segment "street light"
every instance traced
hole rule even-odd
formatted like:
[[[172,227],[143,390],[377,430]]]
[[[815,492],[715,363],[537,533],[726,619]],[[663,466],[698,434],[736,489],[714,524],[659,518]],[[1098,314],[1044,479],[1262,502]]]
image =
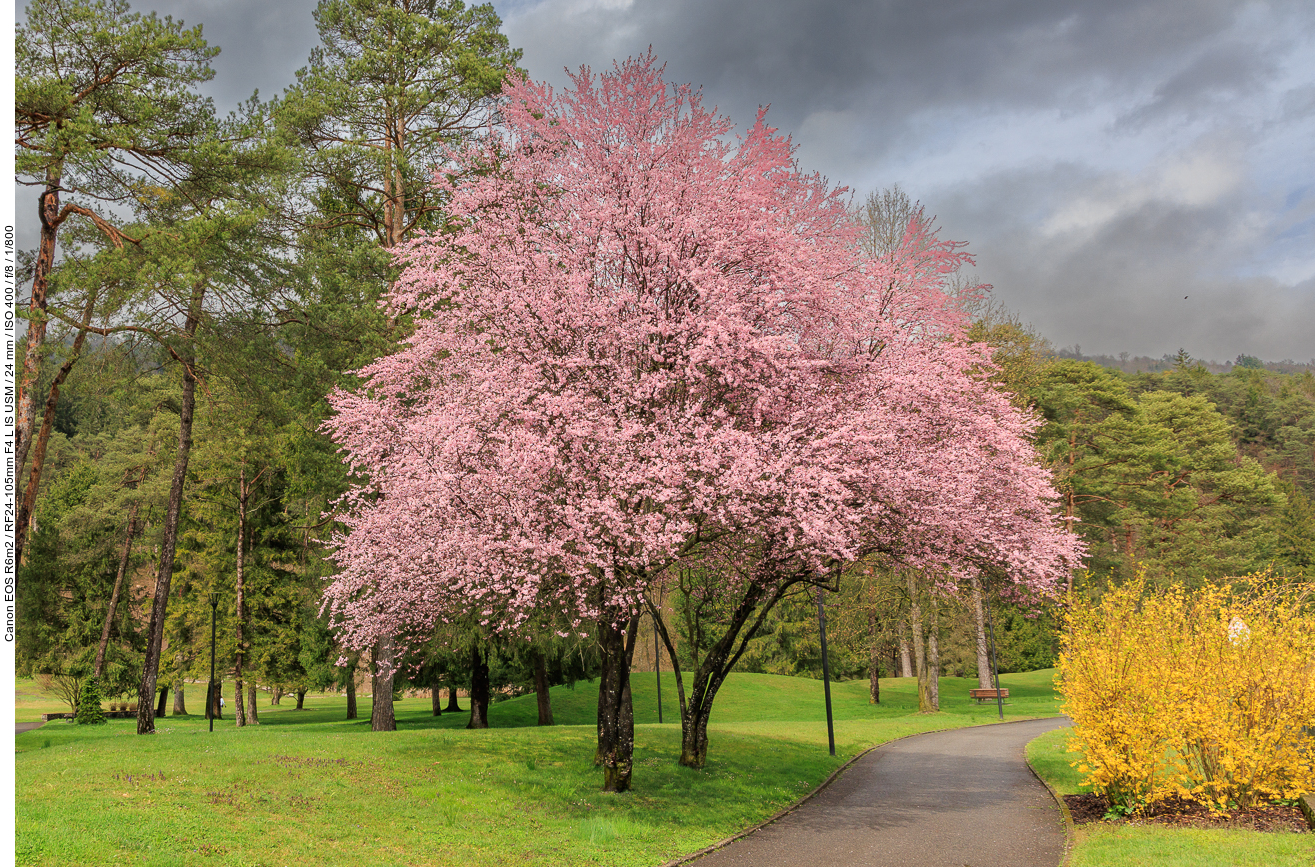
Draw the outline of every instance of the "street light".
[[[817,589],[817,602],[819,629],[821,648],[825,703],[827,719],[828,739],[830,755],[835,757],[835,746],[831,698],[829,684],[829,667],[825,625],[825,619],[823,597],[823,588],[819,585]]]
[[[654,658],[656,682],[658,721],[660,725],[663,721],[662,713],[661,690],[660,659],[659,638],[658,631],[657,614],[653,613],[654,631]]]
[[[213,710],[215,702],[215,656],[216,634],[216,624],[218,597],[212,592],[208,596],[212,609],[211,668],[207,700],[207,716],[209,720],[209,731],[213,732],[214,715]]]

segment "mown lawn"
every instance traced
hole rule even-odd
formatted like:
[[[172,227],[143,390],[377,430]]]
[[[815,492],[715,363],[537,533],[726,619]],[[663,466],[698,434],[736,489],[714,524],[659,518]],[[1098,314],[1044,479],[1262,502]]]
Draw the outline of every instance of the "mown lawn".
[[[1236,867],[1315,867],[1315,834],[1266,833],[1244,830],[1207,829],[1176,829],[1150,825],[1089,825],[1076,828],[1071,867]],[[1043,735],[1028,744],[1027,756],[1035,771],[1062,795],[1092,791],[1082,785],[1081,776],[1071,764],[1079,755],[1067,752],[1068,730],[1060,729]]]
[[[672,679],[663,679],[664,724],[657,724],[653,676],[636,673],[633,685],[637,720],[634,791],[620,796],[599,793],[601,774],[592,765],[596,687],[586,682],[552,691],[557,727],[538,728],[533,695],[493,704],[490,731],[465,731],[466,714],[431,717],[428,696],[404,699],[397,705],[398,733],[369,732],[369,698],[360,701],[360,721],[344,721],[345,697],[309,694],[302,712],[287,697],[280,708],[261,703],[261,726],[237,730],[230,719],[217,722],[212,734],[201,716],[163,718],[154,737],[137,737],[132,719],[90,728],[57,721],[17,737],[17,858],[19,864],[270,865],[655,865],[733,834],[799,799],[849,757],[871,745],[921,731],[993,722],[996,708],[966,699],[974,680],[942,679],[943,713],[920,717],[912,680],[883,680],[883,705],[868,705],[865,681],[833,684],[838,757],[828,756],[820,681],[757,675],[733,675],[719,696],[713,717],[708,766],[699,772],[678,767],[679,729]],[[1002,677],[1011,692],[1007,720],[1056,714],[1050,671]],[[20,682],[19,693],[32,694],[34,684]]]

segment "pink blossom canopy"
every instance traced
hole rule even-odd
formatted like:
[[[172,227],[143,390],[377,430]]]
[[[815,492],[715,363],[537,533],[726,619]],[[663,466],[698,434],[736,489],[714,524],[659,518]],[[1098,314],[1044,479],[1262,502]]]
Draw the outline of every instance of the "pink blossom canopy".
[[[596,76],[583,69],[564,92],[518,78],[506,86],[502,127],[458,154],[438,181],[449,194],[450,225],[405,247],[401,276],[387,300],[394,312],[416,316],[416,331],[403,349],[362,369],[363,386],[330,397],[336,415],[326,424],[362,482],[344,498],[346,532],[334,553],[341,568],[326,594],[349,644],[358,646],[468,611],[497,626],[514,627],[536,611],[562,614],[569,621],[632,609],[647,584],[710,538],[763,537],[818,569],[880,549],[911,564],[949,568],[995,563],[1016,581],[1044,590],[1075,562],[1077,544],[1051,517],[1053,492],[1029,445],[1031,422],[983,379],[985,351],[963,343],[964,313],[943,291],[946,280],[967,258],[958,245],[911,227],[907,255],[872,261],[856,253],[856,229],[837,190],[793,165],[791,143],[759,118],[741,138],[688,87],[668,87],[650,55]]]

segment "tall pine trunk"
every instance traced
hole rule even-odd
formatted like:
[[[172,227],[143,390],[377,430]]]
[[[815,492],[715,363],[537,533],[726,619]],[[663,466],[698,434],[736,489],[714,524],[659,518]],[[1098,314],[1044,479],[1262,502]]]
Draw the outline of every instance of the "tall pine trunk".
[[[257,701],[258,694],[257,685],[252,681],[248,681],[247,686],[247,725],[259,725]]]
[[[631,616],[625,626],[605,618],[599,621],[600,669],[600,683],[598,705],[598,746],[594,763],[604,769],[603,791],[621,793],[629,790],[633,771],[634,731],[632,699],[629,677],[639,618]]]
[[[939,680],[941,672],[939,648],[939,605],[933,593],[929,601],[930,620],[927,639],[928,647],[928,658],[927,689],[930,707],[932,712],[939,712]]]
[[[137,734],[151,734],[155,732],[153,708],[150,701],[154,697],[163,641],[163,636],[177,541],[178,529],[192,441],[192,426],[195,407],[196,371],[195,335],[199,324],[204,296],[204,284],[198,284],[192,295],[185,324],[183,353],[179,358],[184,370],[177,452],[162,535],[160,557],[138,699]]]
[[[159,688],[159,694],[155,713],[156,717],[164,717],[165,711],[169,690],[168,684]]]
[[[184,686],[182,680],[177,680],[174,685],[174,690],[173,715],[186,715],[187,711],[185,705]]]
[[[487,649],[482,654],[480,642],[472,644],[471,654],[470,713],[467,729],[488,729],[488,711],[490,700],[490,682]]]
[[[912,630],[911,638],[913,646],[919,698],[919,713],[929,713],[935,711],[928,683],[928,669],[924,629],[922,617],[921,590],[916,573],[912,570],[906,570],[906,582],[910,603],[910,622]]]
[[[985,620],[983,595],[979,577],[974,573],[971,577],[971,598],[973,609],[976,637],[976,656],[979,687],[985,689],[993,688],[993,681],[989,657],[986,625]]]
[[[444,711],[448,713],[457,713],[461,712],[458,701],[458,690],[455,684],[449,682],[448,691],[448,700]]]
[[[236,542],[236,605],[234,674],[235,678],[235,721],[237,727],[244,727],[246,723],[244,700],[243,664],[245,651],[244,636],[244,626],[246,617],[244,601],[244,572],[246,537],[247,510],[249,491],[247,482],[245,460],[239,468],[237,537]]]
[[[55,259],[58,228],[63,218],[60,212],[60,201],[62,162],[47,168],[46,184],[39,201],[40,237],[29,304],[25,351],[22,372],[17,385],[15,431],[15,475],[21,474],[31,445],[36,413],[36,391],[45,349],[49,280]],[[22,548],[16,546],[16,554],[21,560]],[[16,527],[15,533],[25,532]]]
[[[550,701],[550,696],[545,657],[542,653],[536,650],[534,654],[534,672],[539,726],[550,726],[554,724]]]
[[[396,731],[396,726],[392,698],[394,674],[394,646],[391,636],[386,636],[377,640],[372,651],[372,703],[371,726],[372,731]]]
[[[115,581],[102,630],[102,634],[95,659],[93,677],[99,681],[103,675],[106,654],[112,625],[117,609],[124,579],[127,573],[136,526],[136,519],[139,503],[134,501],[130,507],[124,544],[121,553]],[[141,475],[144,479],[145,469]]]
[[[46,453],[53,426],[61,386],[79,357],[93,313],[96,299],[96,291],[89,291],[88,298],[81,320],[81,328],[76,335],[69,358],[62,364],[50,385],[45,403],[41,427],[32,456],[28,481],[21,495],[15,522],[15,557],[21,564],[26,542],[29,524],[34,512],[36,497],[39,491]],[[27,448],[25,443],[23,457],[19,458],[15,468],[16,475],[21,473]],[[29,339],[31,339],[33,323],[29,322]],[[29,436],[33,420],[28,423]],[[29,394],[36,387],[33,381]]]
[[[351,674],[346,683],[346,719],[351,720],[357,719],[358,715],[355,679],[355,666],[353,664]]]
[[[430,688],[431,690],[432,715],[436,717],[442,715],[442,692],[441,681],[436,675],[431,682]]]
[[[913,677],[917,675],[913,665],[908,635],[908,623],[902,620],[899,625],[900,637],[898,643],[898,651],[901,677]]]

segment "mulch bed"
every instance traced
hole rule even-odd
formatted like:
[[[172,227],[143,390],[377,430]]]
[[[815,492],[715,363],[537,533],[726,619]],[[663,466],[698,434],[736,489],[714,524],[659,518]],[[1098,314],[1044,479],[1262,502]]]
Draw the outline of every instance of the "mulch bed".
[[[1110,824],[1154,824],[1175,827],[1218,828],[1236,828],[1270,832],[1290,832],[1309,833],[1310,829],[1300,809],[1295,806],[1263,805],[1246,810],[1230,810],[1224,814],[1213,814],[1205,805],[1174,798],[1159,803],[1140,816],[1111,820]],[[1089,794],[1063,795],[1075,824],[1080,825],[1102,822],[1110,806],[1103,795]]]

